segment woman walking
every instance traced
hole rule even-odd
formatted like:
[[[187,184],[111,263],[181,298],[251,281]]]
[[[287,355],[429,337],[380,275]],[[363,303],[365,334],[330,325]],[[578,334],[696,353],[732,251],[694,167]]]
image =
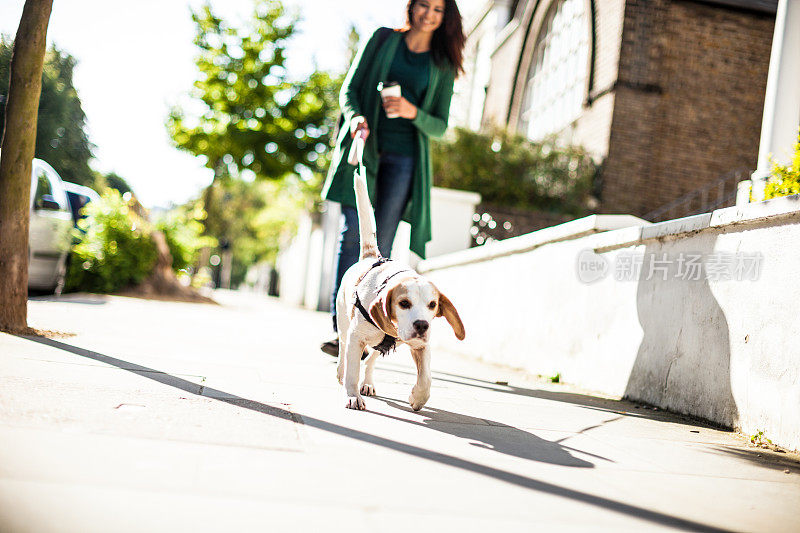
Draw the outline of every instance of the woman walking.
[[[359,238],[353,181],[354,168],[347,160],[354,136],[359,135],[366,138],[363,158],[367,173],[367,180],[375,211],[378,245],[381,255],[389,257],[399,221],[404,220],[411,224],[411,251],[424,258],[426,244],[431,238],[430,197],[432,174],[428,139],[442,137],[446,131],[455,77],[462,71],[464,37],[461,17],[455,0],[409,0],[406,9],[406,26],[399,30],[379,28],[356,56],[345,79],[340,96],[343,121],[322,195],[325,199],[341,203],[344,222],[340,237],[335,283],[332,298],[334,302],[345,271],[359,259]],[[401,96],[381,98],[377,85],[384,82],[397,82],[401,88]],[[322,344],[325,353],[338,357],[338,339]],[[336,316],[332,321],[336,330]],[[335,303],[331,307],[335,315]]]

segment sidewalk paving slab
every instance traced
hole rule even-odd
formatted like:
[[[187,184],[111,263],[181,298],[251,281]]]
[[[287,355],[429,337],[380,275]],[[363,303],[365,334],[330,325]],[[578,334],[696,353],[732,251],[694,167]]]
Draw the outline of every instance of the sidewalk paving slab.
[[[335,359],[318,352],[318,342],[328,336],[329,316],[286,306],[276,300],[251,294],[217,291],[219,305],[187,304],[81,294],[30,300],[30,326],[70,334],[48,339],[0,335],[0,531],[340,531],[367,528],[371,531],[483,531],[497,529],[525,531],[543,527],[566,531],[704,530],[709,531],[800,531],[800,466],[795,456],[750,447],[741,436],[684,418],[539,380],[515,370],[489,365],[451,353],[434,352],[432,397],[420,413],[409,409],[406,399],[416,376],[409,354],[402,349],[381,359],[376,370],[377,397],[367,399],[367,412],[346,410],[335,376]]]

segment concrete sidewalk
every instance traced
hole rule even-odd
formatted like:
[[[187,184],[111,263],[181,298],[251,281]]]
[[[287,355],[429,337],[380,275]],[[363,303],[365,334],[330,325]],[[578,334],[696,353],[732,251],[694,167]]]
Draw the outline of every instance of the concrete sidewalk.
[[[800,467],[793,456],[752,448],[739,436],[628,403],[596,397],[439,351],[433,354],[434,381],[430,403],[417,414],[405,402],[415,377],[409,354],[402,350],[381,360],[376,371],[377,398],[367,398],[367,412],[346,410],[335,377],[335,360],[318,351],[319,341],[328,335],[328,316],[287,307],[274,300],[245,294],[219,292],[220,306],[174,303],[84,295],[30,301],[30,326],[74,335],[50,339],[0,335],[0,532],[219,531],[403,531],[658,530],[800,531]]]

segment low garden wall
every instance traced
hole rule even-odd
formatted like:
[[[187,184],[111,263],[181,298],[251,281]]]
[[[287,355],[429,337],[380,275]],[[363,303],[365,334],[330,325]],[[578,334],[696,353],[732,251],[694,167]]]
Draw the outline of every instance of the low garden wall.
[[[629,216],[595,215],[510,239],[421,262],[419,266],[457,306],[467,330],[466,341],[458,342],[444,324],[437,324],[433,339],[435,349],[452,350],[548,376],[560,375],[562,380],[593,390],[643,402],[753,434],[760,431],[777,444],[795,450],[800,449],[800,335],[800,196],[792,196],[654,224]]]

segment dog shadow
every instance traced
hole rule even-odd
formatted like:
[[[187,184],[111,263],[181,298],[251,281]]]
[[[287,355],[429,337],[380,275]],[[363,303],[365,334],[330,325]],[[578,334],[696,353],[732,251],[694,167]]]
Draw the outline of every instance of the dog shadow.
[[[473,446],[528,460],[553,464],[561,466],[584,468],[595,468],[593,463],[573,455],[574,452],[599,460],[614,462],[601,456],[565,446],[558,441],[550,441],[509,425],[489,420],[426,406],[420,411],[414,411],[408,406],[393,398],[378,396],[373,396],[392,408],[412,414],[427,417],[420,421],[413,420],[375,411],[369,411],[370,413],[452,435],[468,441]]]

